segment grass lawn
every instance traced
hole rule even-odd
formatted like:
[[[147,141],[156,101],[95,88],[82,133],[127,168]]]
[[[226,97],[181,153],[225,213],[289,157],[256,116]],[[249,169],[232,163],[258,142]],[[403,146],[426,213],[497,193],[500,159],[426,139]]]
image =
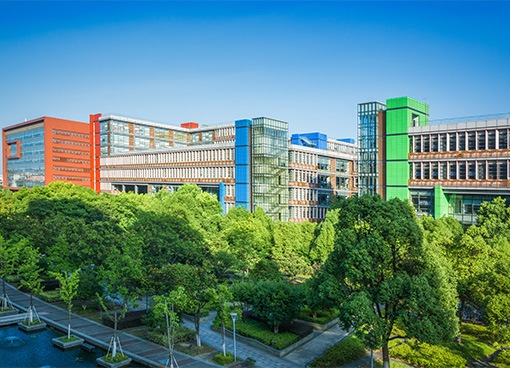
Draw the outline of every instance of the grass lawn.
[[[390,346],[390,355],[403,361],[425,368],[429,367],[439,368],[443,367],[447,368],[462,367],[468,366],[472,360],[476,359],[481,360],[493,354],[498,349],[494,346],[495,340],[485,326],[464,323],[462,326],[462,344],[458,344],[450,342],[437,345],[431,345],[424,343],[420,343],[411,338],[408,342],[400,341],[394,341]]]
[[[400,363],[392,360],[391,367],[408,367],[407,364],[426,368],[463,368],[469,366],[474,359],[481,360],[485,359],[497,351],[499,346],[490,332],[485,326],[465,323],[462,326],[462,345],[451,342],[435,345],[419,342],[414,339],[404,340],[390,340],[390,357],[404,363]],[[328,349],[323,356],[317,358],[311,363],[311,367],[336,367],[356,361],[368,355],[360,341],[351,334],[339,343]],[[502,368],[510,368],[510,350],[505,350],[494,359],[490,364]],[[382,367],[382,363],[376,361],[375,367]],[[369,363],[362,366],[369,367]]]

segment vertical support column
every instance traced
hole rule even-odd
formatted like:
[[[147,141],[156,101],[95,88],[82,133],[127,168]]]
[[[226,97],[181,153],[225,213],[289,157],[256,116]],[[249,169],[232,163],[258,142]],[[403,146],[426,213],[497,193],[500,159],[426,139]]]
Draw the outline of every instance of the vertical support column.
[[[98,194],[100,191],[100,155],[101,151],[100,142],[100,126],[99,119],[102,115],[99,113],[97,114],[92,114],[89,116],[90,128],[90,176],[91,189],[95,190]]]

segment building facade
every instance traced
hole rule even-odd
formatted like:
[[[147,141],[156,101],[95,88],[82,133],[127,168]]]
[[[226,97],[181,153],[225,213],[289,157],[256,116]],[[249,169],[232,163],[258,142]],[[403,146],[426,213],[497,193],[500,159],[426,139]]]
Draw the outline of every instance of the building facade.
[[[355,143],[331,140],[319,133],[296,135],[289,142],[288,123],[264,117],[239,120],[224,124],[202,127],[195,123],[186,123],[179,126],[171,126],[116,116],[105,116],[91,115],[91,136],[96,138],[92,149],[95,155],[93,172],[97,171],[95,186],[100,192],[133,191],[137,193],[152,193],[162,189],[173,190],[186,183],[196,184],[205,190],[217,195],[225,211],[234,206],[241,206],[251,211],[259,207],[274,219],[284,221],[321,221],[334,196],[349,196],[356,193],[357,150]]]
[[[4,128],[2,132],[3,162],[3,187],[12,190],[17,190],[24,186],[30,188],[37,186],[46,185],[53,181],[64,181],[87,187],[90,187],[90,147],[89,124],[80,122],[49,117],[43,117]]]
[[[499,196],[510,199],[509,163],[510,155],[509,144],[510,114],[451,119],[429,123],[429,108],[427,104],[407,97],[387,99],[386,105],[377,102],[358,104],[358,114],[360,153],[360,194],[367,194],[372,187],[378,188],[374,191],[385,199],[397,198],[410,200],[419,215],[432,215],[437,218],[444,216],[453,216],[466,225],[476,222],[476,214],[482,202],[490,201]],[[378,177],[377,181],[365,181],[366,176]],[[372,165],[375,156],[377,161],[376,165]],[[382,132],[378,138],[374,132]],[[375,150],[378,154],[373,154],[369,149]],[[374,112],[379,110],[379,117]],[[371,154],[363,154],[367,151]]]

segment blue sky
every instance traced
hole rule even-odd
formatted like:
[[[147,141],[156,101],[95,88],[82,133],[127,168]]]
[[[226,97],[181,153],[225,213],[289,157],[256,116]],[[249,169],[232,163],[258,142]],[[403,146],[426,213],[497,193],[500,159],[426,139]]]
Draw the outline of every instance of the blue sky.
[[[320,131],[332,138],[356,137],[356,103],[407,95],[430,104],[432,119],[510,112],[510,2],[421,2],[417,1],[305,2],[280,1],[194,2],[159,1],[65,2],[10,2],[0,1],[0,128],[45,115],[84,121],[93,113],[110,113],[170,124],[192,121],[209,125],[238,119],[265,116],[289,122],[291,133]]]

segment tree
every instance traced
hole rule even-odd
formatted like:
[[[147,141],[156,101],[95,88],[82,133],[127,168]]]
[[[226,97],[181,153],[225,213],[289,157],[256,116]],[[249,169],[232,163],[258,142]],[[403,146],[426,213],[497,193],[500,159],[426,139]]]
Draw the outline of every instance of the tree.
[[[410,203],[395,199],[386,202],[377,196],[365,196],[344,199],[338,202],[339,214],[338,237],[333,251],[324,266],[325,271],[335,277],[338,283],[335,291],[329,294],[337,297],[340,309],[340,319],[345,329],[354,328],[356,335],[372,348],[382,347],[384,367],[389,368],[389,354],[388,345],[393,327],[397,320],[402,322],[403,328],[407,335],[431,343],[448,340],[457,334],[458,322],[455,315],[456,308],[455,287],[444,270],[449,266],[439,258],[430,256],[435,253],[424,246],[422,232],[416,221],[414,211]]]
[[[12,307],[6,291],[6,282],[5,280],[7,276],[14,274],[19,260],[19,254],[21,249],[28,244],[27,240],[23,239],[17,242],[15,241],[5,241],[0,235],[0,276],[2,279],[2,294],[1,301],[0,310],[4,310],[11,309]]]
[[[41,257],[38,250],[27,244],[22,251],[21,264],[19,268],[20,283],[21,287],[25,287],[29,291],[30,299],[27,317],[28,323],[24,324],[31,325],[41,323],[33,304],[33,294],[42,291],[41,285],[42,281],[41,274],[42,270],[38,264]]]
[[[316,268],[320,267],[327,259],[329,255],[334,249],[335,235],[335,229],[338,222],[338,209],[329,209],[326,214],[324,221],[319,224],[316,229],[316,235],[311,245],[309,255],[312,265]]]
[[[174,290],[179,287],[183,287],[189,300],[186,311],[192,315],[194,320],[196,341],[197,346],[201,347],[200,330],[200,323],[201,313],[212,297],[211,291],[216,284],[216,280],[213,274],[209,272],[206,268],[193,265],[181,264],[172,264],[165,267],[163,275],[165,279],[165,283],[168,290]]]
[[[76,297],[80,280],[80,269],[78,269],[69,274],[65,272],[61,273],[53,273],[54,277],[60,282],[60,298],[67,304],[68,312],[68,324],[67,339],[71,339],[71,317],[73,304],[72,303],[73,299]]]
[[[155,305],[154,311],[157,318],[164,316],[167,329],[167,340],[169,351],[169,357],[165,366],[166,368],[169,363],[171,368],[174,368],[174,363],[177,365],[174,355],[175,337],[175,330],[179,324],[179,317],[175,310],[182,310],[188,307],[189,301],[183,287],[179,287],[171,292],[166,296],[162,295],[154,297]]]
[[[222,345],[223,355],[226,356],[226,345],[225,330],[225,326],[231,318],[231,313],[235,312],[238,316],[242,317],[242,310],[232,308],[231,303],[233,299],[233,294],[226,285],[220,284],[214,289],[210,289],[210,302],[213,308],[217,311],[217,315],[215,323],[219,323],[221,327],[222,339]]]

